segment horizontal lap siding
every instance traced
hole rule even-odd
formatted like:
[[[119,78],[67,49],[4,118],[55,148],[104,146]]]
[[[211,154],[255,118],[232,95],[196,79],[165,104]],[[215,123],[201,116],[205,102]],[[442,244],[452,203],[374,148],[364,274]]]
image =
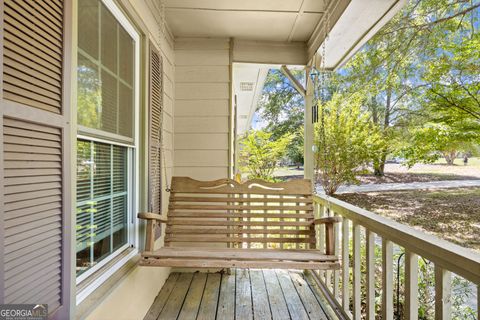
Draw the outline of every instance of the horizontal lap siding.
[[[230,70],[229,43],[228,39],[177,39],[175,46],[175,106],[174,129],[174,157],[175,163],[174,174],[178,176],[188,176],[196,179],[209,180],[228,177],[229,128]]]

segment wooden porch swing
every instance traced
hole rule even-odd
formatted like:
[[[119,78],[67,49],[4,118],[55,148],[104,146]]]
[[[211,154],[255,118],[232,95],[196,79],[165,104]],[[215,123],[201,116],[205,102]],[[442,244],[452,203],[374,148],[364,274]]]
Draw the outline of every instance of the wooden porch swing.
[[[242,184],[230,179],[210,181],[199,181],[186,177],[173,177],[172,181],[169,208],[167,217],[152,213],[140,213],[137,217],[147,220],[146,242],[140,265],[203,268],[272,268],[295,269],[338,269],[340,265],[338,256],[334,256],[334,223],[341,221],[339,217],[314,218],[311,181],[307,179],[276,183],[270,183],[260,180],[250,180]],[[154,251],[155,229],[166,223],[165,236],[165,246]],[[325,252],[316,248],[316,234],[315,225],[325,224]]]

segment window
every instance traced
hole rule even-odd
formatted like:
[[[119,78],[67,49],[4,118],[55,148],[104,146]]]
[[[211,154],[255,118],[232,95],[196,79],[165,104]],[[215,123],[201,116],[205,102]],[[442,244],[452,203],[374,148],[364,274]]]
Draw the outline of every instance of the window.
[[[78,2],[78,21],[77,118],[79,133],[77,140],[77,163],[76,264],[77,276],[86,276],[98,266],[129,245],[131,237],[129,225],[134,200],[133,187],[135,172],[136,136],[135,110],[138,91],[138,35],[125,17],[110,0],[83,0]]]

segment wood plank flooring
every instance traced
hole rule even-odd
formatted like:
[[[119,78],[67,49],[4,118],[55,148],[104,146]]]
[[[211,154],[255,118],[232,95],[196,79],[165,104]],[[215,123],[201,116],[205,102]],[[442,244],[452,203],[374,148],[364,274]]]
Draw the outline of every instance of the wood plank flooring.
[[[318,298],[318,294],[301,272],[289,270],[235,269],[231,274],[209,273],[171,273],[146,315],[144,320],[173,320],[180,319],[187,320],[191,319],[246,320],[253,319],[257,320],[272,319],[286,320],[291,319],[319,320],[328,319]]]

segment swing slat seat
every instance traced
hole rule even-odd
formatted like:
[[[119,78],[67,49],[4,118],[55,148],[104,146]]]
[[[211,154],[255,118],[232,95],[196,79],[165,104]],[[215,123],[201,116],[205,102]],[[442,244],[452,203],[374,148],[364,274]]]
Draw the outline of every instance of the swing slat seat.
[[[140,265],[153,266],[208,268],[227,268],[231,267],[250,268],[319,269],[338,269],[340,265],[338,256],[334,256],[334,224],[340,221],[339,217],[314,218],[311,184],[309,180],[298,180],[276,183],[270,183],[260,180],[252,180],[241,184],[228,178],[214,181],[199,181],[184,177],[173,177],[169,209],[167,217],[152,213],[139,213],[139,218],[147,220],[147,230],[145,250],[140,261]],[[164,247],[154,251],[155,228],[159,228],[162,224],[166,224]],[[319,250],[316,245],[315,225],[325,224],[325,251]]]

